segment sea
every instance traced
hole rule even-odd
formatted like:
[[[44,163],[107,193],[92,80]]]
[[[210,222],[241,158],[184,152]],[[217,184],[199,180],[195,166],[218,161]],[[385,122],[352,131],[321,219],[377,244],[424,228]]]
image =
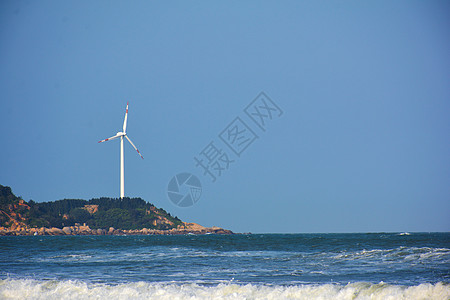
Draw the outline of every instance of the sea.
[[[302,234],[171,235],[95,236],[0,236],[0,299],[222,299],[450,299],[450,233],[405,233]]]

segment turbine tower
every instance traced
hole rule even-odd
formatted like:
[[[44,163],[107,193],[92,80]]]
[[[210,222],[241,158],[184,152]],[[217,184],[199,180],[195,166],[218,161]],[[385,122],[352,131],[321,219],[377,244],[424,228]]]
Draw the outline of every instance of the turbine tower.
[[[128,110],[128,103],[127,101],[126,111],[123,126],[123,131],[121,132],[117,132],[117,134],[116,135],[106,139],[100,141],[97,143],[100,143],[115,139],[120,137],[121,141],[120,146],[120,198],[122,199],[124,196],[124,138],[126,138],[141,157],[143,160],[143,157],[139,151],[133,143],[128,137],[126,133],[127,120]]]

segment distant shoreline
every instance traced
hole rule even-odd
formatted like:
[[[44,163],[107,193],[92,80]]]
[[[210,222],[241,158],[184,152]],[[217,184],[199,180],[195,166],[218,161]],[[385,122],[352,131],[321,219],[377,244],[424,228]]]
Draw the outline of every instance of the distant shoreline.
[[[65,236],[88,235],[176,235],[199,234],[235,234],[231,231],[215,226],[209,228],[193,223],[185,223],[185,226],[181,228],[176,228],[164,230],[152,229],[145,228],[141,229],[116,229],[112,227],[108,229],[92,229],[87,225],[79,225],[61,228],[54,227],[50,228],[43,227],[39,228],[26,228],[22,227],[13,229],[4,227],[0,227],[0,236]]]

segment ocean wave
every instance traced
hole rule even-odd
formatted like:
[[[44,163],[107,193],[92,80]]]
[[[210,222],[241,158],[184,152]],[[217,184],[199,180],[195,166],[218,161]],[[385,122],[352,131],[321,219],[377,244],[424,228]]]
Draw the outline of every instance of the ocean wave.
[[[430,284],[426,283],[415,286],[403,286],[380,283],[374,284],[361,282],[344,285],[330,284],[312,285],[279,286],[224,283],[211,286],[200,285],[195,283],[178,284],[170,283],[157,283],[139,282],[113,285],[89,283],[78,281],[46,281],[30,279],[5,279],[0,281],[0,299],[106,299],[110,300],[119,299],[278,299],[413,299],[450,299],[450,285],[445,283]]]
[[[388,259],[395,259],[395,261],[399,261],[403,260],[407,261],[418,260],[439,259],[450,260],[450,249],[446,248],[415,247],[399,247],[394,249],[380,249],[364,250],[352,252],[345,252],[339,253],[333,256],[334,259],[356,260],[361,259],[381,258]]]
[[[162,259],[166,260],[195,258],[204,259],[221,257],[228,258],[247,258],[265,261],[288,262],[292,260],[317,260],[321,261],[326,260],[345,260],[349,261],[358,260],[379,260],[400,262],[421,261],[431,260],[436,261],[450,262],[450,249],[446,248],[416,247],[402,247],[387,249],[365,249],[354,251],[350,251],[346,250],[338,252],[315,252],[311,253],[305,252],[275,251],[229,251],[223,252],[211,250],[206,250],[186,248],[173,248],[168,251],[160,249],[156,250],[143,250],[131,252],[108,251],[100,254],[92,252],[88,253],[73,253],[37,258],[41,262],[51,262],[55,261],[68,262],[79,261],[102,262],[119,262],[126,261],[131,262],[148,261]]]

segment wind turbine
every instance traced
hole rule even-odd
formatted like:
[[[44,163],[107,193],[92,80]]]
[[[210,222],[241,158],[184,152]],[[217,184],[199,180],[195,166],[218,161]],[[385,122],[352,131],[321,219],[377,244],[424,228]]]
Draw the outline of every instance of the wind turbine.
[[[100,141],[97,143],[100,143],[115,139],[120,137],[121,141],[120,148],[121,146],[120,157],[120,198],[122,199],[124,196],[124,138],[126,138],[141,157],[143,160],[143,157],[139,151],[133,143],[128,137],[126,133],[127,120],[128,110],[128,103],[127,101],[126,111],[123,126],[123,131],[121,132],[117,132],[117,134],[116,135],[106,139]]]

